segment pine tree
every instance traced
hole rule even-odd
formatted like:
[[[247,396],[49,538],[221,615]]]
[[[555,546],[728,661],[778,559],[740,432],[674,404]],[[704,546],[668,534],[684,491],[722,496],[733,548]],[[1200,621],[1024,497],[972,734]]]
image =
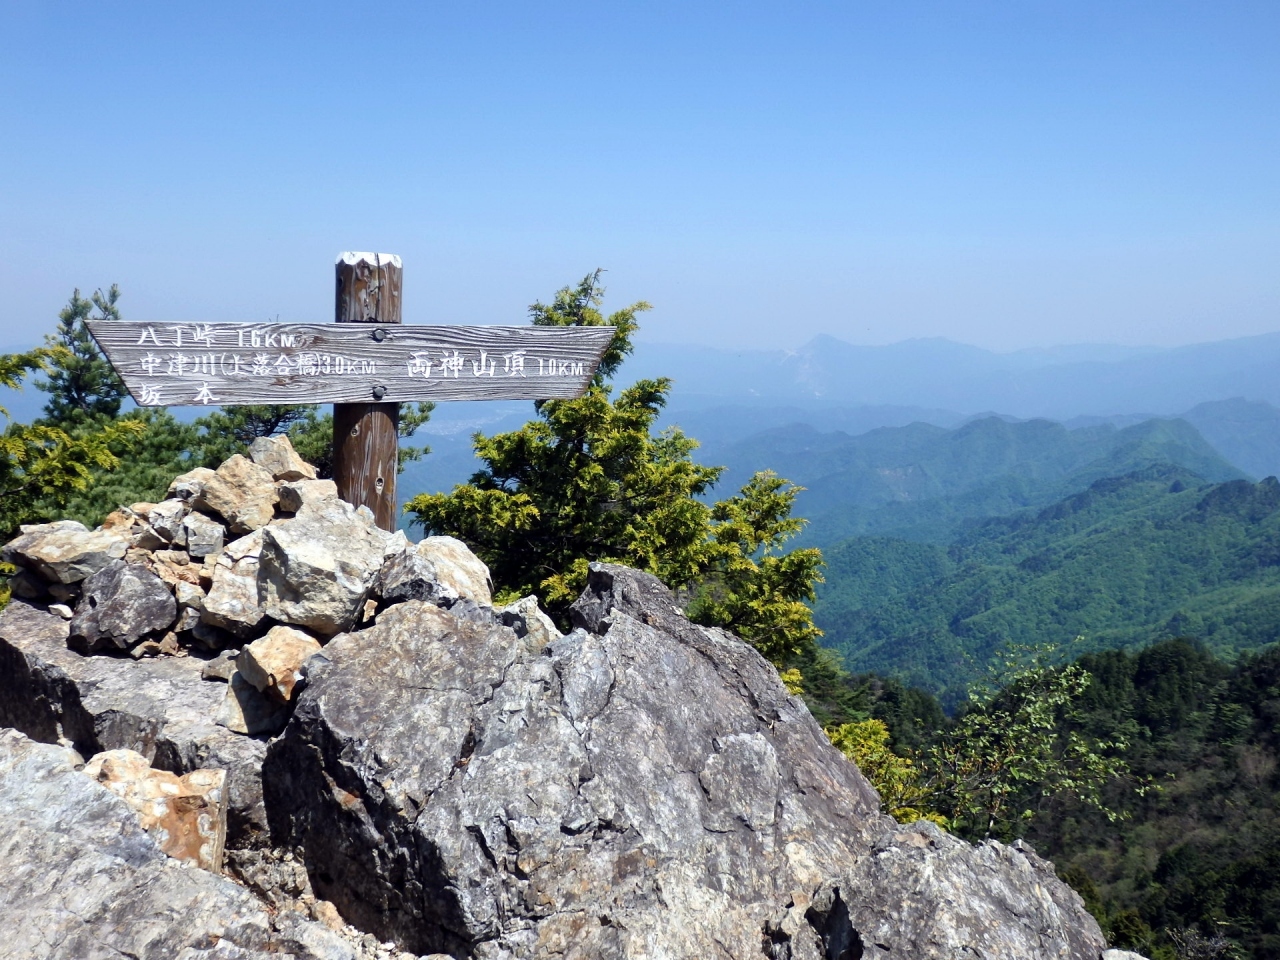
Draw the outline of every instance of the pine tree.
[[[47,424],[64,426],[85,421],[116,417],[127,394],[126,388],[95,344],[86,325],[87,320],[120,320],[119,289],[114,283],[105,294],[99,289],[87,301],[76,288],[66,307],[60,312],[57,332],[46,337],[46,345],[56,351],[48,356],[47,378],[36,382],[36,386],[49,395],[42,420]]]

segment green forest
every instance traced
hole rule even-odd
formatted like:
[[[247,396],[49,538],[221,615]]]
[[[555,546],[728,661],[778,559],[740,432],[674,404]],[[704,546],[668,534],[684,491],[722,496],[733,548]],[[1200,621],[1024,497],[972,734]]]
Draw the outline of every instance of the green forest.
[[[1161,960],[1194,956],[1272,958],[1280,956],[1280,737],[1280,651],[1274,647],[1227,662],[1193,641],[1173,638],[1133,652],[1114,650],[1082,655],[1072,665],[1091,678],[1081,694],[1056,714],[1053,736],[1060,742],[1072,732],[1100,742],[1123,741],[1127,773],[1104,786],[1101,807],[1026,784],[1015,800],[1029,815],[1004,834],[1022,836],[1055,864],[1060,875],[1081,894],[1113,944]],[[844,678],[844,705],[886,724],[896,754],[918,758],[959,722],[945,717],[939,703],[927,694],[872,674]],[[1186,948],[1188,939],[1197,945],[1198,954]]]
[[[1240,479],[1212,485],[1179,467],[1160,466],[1093,483],[1088,489],[1041,510],[972,523],[950,546],[884,538],[853,538],[826,549],[826,583],[820,588],[814,614],[828,645],[840,652],[852,670],[886,672],[933,691],[952,707],[1005,643],[1050,643],[1065,656],[1101,649],[1136,648],[1163,638],[1190,636],[1226,656],[1275,642],[1280,624],[1280,486],[1273,477],[1256,483]]]

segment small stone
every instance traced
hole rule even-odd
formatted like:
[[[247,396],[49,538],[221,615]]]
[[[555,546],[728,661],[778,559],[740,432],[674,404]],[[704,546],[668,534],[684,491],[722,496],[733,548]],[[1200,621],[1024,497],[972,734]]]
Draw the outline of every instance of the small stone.
[[[339,932],[345,929],[346,925],[336,908],[331,902],[324,900],[317,900],[311,905],[310,912],[313,919],[323,924],[332,931]]]
[[[48,611],[65,620],[71,620],[74,615],[74,613],[70,607],[64,604],[59,603],[49,604]]]
[[[188,582],[184,580],[179,580],[173,584],[174,592],[179,607],[194,609],[198,611],[202,609],[206,593],[199,584]]]
[[[203,602],[201,621],[241,637],[249,636],[265,616],[261,601],[259,582],[259,557],[263,541],[261,531],[256,531],[227,545],[219,556],[215,565],[212,584]]]
[[[317,470],[300,457],[294,449],[290,439],[286,434],[267,437],[260,437],[254,440],[249,448],[249,455],[252,461],[272,474],[274,480],[292,481],[315,480]]]
[[[144,567],[117,560],[85,581],[83,594],[72,619],[68,645],[79,652],[88,653],[107,647],[125,650],[147,634],[170,628],[177,616],[177,603],[162,580]]]
[[[98,529],[104,531],[115,532],[127,537],[138,518],[127,508],[120,508],[108,514],[104,519]]]
[[[152,551],[166,547],[170,543],[160,536],[146,523],[135,527],[129,541],[131,548],[144,551]]]
[[[31,570],[47,581],[67,584],[82,581],[114,561],[123,558],[128,547],[127,539],[109,531],[89,531],[79,522],[65,520],[52,523],[22,526],[20,535],[0,550],[0,560]]]
[[[237,661],[237,669],[256,689],[267,693],[282,702],[290,702],[295,685],[301,678],[301,668],[308,658],[322,649],[320,643],[309,635],[292,627],[276,626],[265,636],[254,641],[244,648]]]
[[[181,607],[177,620],[173,628],[177,632],[188,632],[194,629],[200,622],[200,610],[192,607]]]
[[[264,612],[279,622],[306,627],[326,637],[350,628],[358,618],[381,564],[388,535],[364,519],[349,503],[335,499],[305,505],[294,518],[278,521],[262,530],[261,574]]]
[[[190,510],[189,502],[179,498],[172,498],[161,502],[154,507],[150,513],[148,519],[149,525],[156,533],[167,541],[172,543],[177,541],[181,535],[182,522]]]
[[[223,516],[232,532],[244,534],[262,528],[273,518],[277,495],[274,481],[269,471],[241,455],[235,455],[223,463],[212,477],[208,478],[193,505],[198,509],[206,509]]]
[[[226,770],[199,769],[182,776],[151,768],[145,757],[131,750],[113,750],[97,754],[85,765],[83,773],[126,801],[138,815],[141,825],[167,855],[215,872],[221,871],[226,834],[227,808],[225,800]]]
[[[251,736],[274,735],[280,732],[287,722],[289,714],[288,708],[259,691],[236,669],[229,678],[226,696],[215,718],[216,723],[234,732]]]
[[[147,566],[151,569],[165,582],[173,586],[180,582],[198,585],[200,580],[200,568],[191,564],[189,553],[183,550],[158,550],[147,556],[139,558],[135,561]]]
[[[210,681],[230,682],[231,676],[236,672],[236,659],[239,653],[235,650],[223,650],[217,656],[205,663],[201,671],[201,678]]]
[[[137,502],[129,505],[129,510],[139,517],[144,520],[148,520],[151,512],[157,504],[149,502]]]
[[[325,479],[282,482],[277,484],[277,489],[279,501],[278,505],[280,510],[286,513],[297,513],[305,503],[310,503],[325,499],[336,499],[338,495],[336,484],[333,480]]]
[[[191,557],[200,558],[219,553],[224,547],[225,529],[221,524],[198,512],[191,512],[182,521],[188,553]]]
[[[379,575],[378,590],[385,600],[418,599],[448,605],[459,599],[469,599],[484,605],[491,604],[489,569],[462,542],[451,537],[428,537],[415,545],[406,544],[403,549],[385,560]]]
[[[213,470],[203,467],[198,467],[176,478],[170,485],[167,492],[167,496],[189,502],[196,500],[203,491],[205,486],[216,474]]]
[[[149,656],[172,656],[179,655],[181,651],[175,632],[171,631],[166,633],[161,640],[146,640],[130,649],[130,655],[135,659],[140,659]]]

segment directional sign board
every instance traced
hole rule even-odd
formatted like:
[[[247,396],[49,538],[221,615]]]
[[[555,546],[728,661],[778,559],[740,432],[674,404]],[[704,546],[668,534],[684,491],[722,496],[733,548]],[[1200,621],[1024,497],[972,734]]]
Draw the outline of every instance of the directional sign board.
[[[584,393],[615,330],[610,327],[464,326],[413,326],[368,323],[288,324],[93,321],[88,328],[139,406],[338,403],[571,398]]]

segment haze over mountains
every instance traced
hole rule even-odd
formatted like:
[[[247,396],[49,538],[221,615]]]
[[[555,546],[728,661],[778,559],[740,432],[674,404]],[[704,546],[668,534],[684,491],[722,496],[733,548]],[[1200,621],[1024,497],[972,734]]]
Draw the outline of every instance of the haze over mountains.
[[[1193,427],[1217,456],[1254,479],[1280,473],[1280,341],[1279,333],[1168,349],[1106,345],[1072,345],[1002,354],[946,340],[913,340],[887,346],[855,346],[824,335],[795,351],[735,351],[703,346],[641,343],[617,376],[621,385],[643,377],[669,376],[675,383],[661,425],[678,425],[701,444],[697,459],[731,467],[720,492],[754,469],[767,467],[808,486],[820,481],[805,459],[802,481],[790,456],[798,444],[813,450],[835,448],[875,429],[923,424],[952,429],[994,414],[1008,420],[1043,418],[1059,421],[1071,431],[1107,425],[1123,430],[1154,418],[1181,418]],[[434,455],[410,467],[400,482],[402,491],[447,490],[467,478],[477,465],[470,451],[470,434],[516,429],[533,415],[528,403],[442,404],[419,438],[431,444]],[[1175,456],[1171,461],[1195,469],[1192,462]],[[766,431],[778,431],[776,436],[747,440]],[[770,447],[787,454],[770,460]],[[1182,430],[1183,442],[1198,444]]]
[[[1126,413],[1175,414],[1206,401],[1240,396],[1280,404],[1280,333],[1166,349],[1078,345],[1000,353],[943,339],[909,340],[886,346],[858,346],[824,335],[793,351],[739,351],[671,344],[641,344],[625,369],[628,377],[668,375],[677,382],[676,402],[682,406],[722,405],[726,403],[789,404],[807,408],[876,405],[897,405],[974,413],[987,410],[1021,418],[1042,417],[1061,420],[1081,416]]]

